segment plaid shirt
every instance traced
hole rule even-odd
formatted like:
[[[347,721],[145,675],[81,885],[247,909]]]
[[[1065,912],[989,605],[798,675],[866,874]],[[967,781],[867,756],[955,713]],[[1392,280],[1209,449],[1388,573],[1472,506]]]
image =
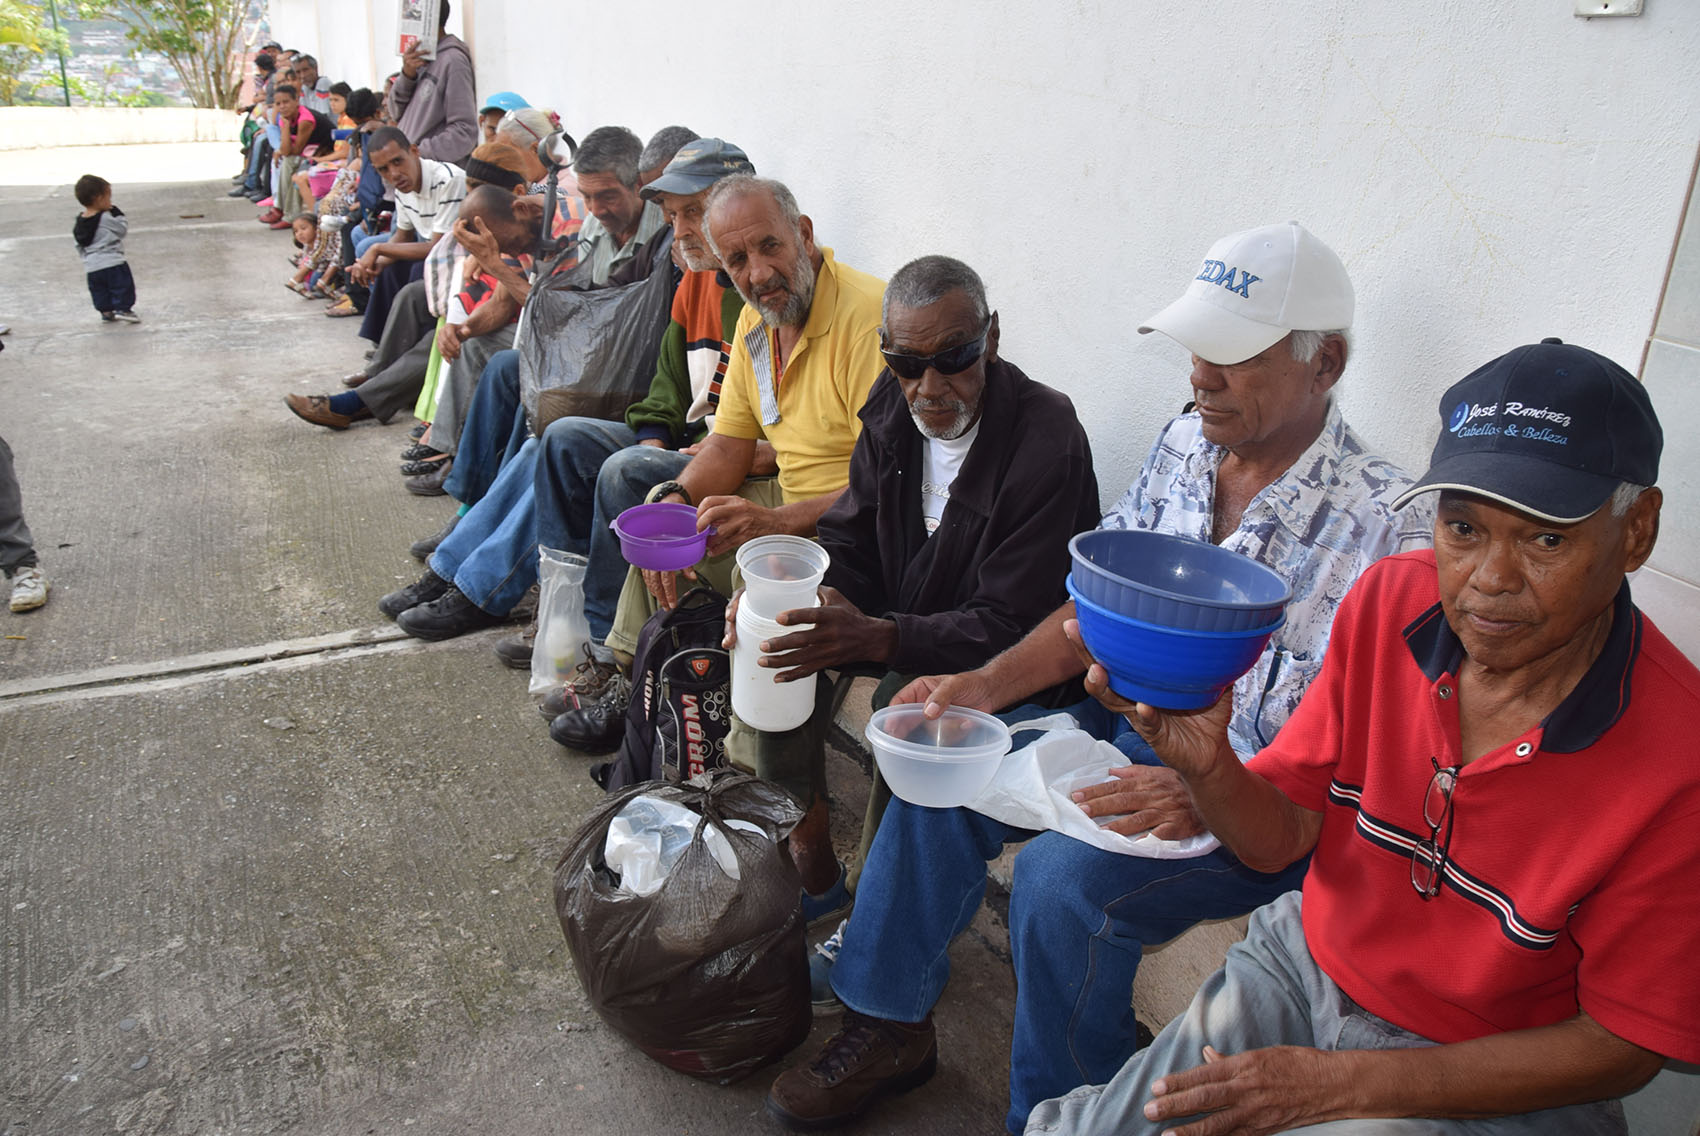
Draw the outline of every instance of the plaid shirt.
[[[1257,560],[1280,574],[1294,588],[1284,623],[1252,669],[1236,683],[1229,741],[1243,761],[1272,740],[1320,668],[1337,606],[1360,574],[1385,555],[1431,546],[1433,497],[1425,496],[1397,513],[1392,502],[1413,480],[1397,466],[1369,452],[1331,400],[1321,434],[1281,477],[1258,493],[1247,506],[1237,528],[1220,545]],[[1159,436],[1137,480],[1100,524],[1107,529],[1149,529],[1210,541],[1216,470],[1227,451],[1203,438],[1200,415],[1189,412],[1171,421]]]

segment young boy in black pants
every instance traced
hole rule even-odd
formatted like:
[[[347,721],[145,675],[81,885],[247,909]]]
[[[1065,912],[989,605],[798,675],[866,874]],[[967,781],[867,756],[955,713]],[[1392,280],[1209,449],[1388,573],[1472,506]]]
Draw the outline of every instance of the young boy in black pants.
[[[112,204],[110,182],[91,174],[79,178],[74,189],[76,199],[84,207],[72,230],[83,262],[93,303],[104,321],[141,322],[132,309],[136,299],[133,277],[124,255],[122,243],[127,231],[127,221],[121,211]]]

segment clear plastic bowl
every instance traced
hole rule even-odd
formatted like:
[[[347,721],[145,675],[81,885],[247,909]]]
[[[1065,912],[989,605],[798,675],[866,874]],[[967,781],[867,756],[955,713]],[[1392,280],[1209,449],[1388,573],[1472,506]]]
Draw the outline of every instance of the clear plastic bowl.
[[[1009,727],[993,716],[968,708],[950,707],[936,720],[926,719],[923,704],[906,704],[882,709],[873,713],[865,731],[882,776],[893,793],[911,804],[930,807],[957,807],[974,799],[989,784],[1010,745]]]
[[[814,541],[790,535],[776,535],[757,538],[742,545],[735,554],[744,590],[742,603],[764,618],[773,619],[785,611],[816,606],[818,599],[818,590],[830,561],[829,554]]]
[[[1284,623],[1284,613],[1278,614],[1271,624],[1250,630],[1223,632],[1200,631],[1161,626],[1118,614],[1089,601],[1080,590],[1073,573],[1066,584],[1075,601],[1080,632],[1086,648],[1108,673],[1110,687],[1117,695],[1167,710],[1200,709],[1212,705],[1226,688],[1252,667],[1275,631]]]
[[[1104,530],[1080,533],[1070,541],[1074,579],[1082,594],[1090,601],[1112,612],[1161,626],[1204,631],[1246,631],[1268,626],[1283,612],[1291,597],[1291,587],[1277,573],[1251,558],[1200,540],[1146,530]]]

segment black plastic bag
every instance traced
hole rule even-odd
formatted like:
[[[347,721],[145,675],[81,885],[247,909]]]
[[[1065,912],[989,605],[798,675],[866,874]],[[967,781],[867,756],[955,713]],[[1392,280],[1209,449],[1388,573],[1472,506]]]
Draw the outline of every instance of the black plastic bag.
[[[593,286],[588,262],[543,278],[533,288],[524,307],[522,329],[515,344],[519,352],[521,398],[534,433],[539,435],[556,417],[575,416],[619,420],[631,404],[646,396],[655,374],[661,339],[669,323],[676,278],[671,259],[671,228],[659,231],[622,272],[629,276],[643,273],[637,280]]]
[[[576,833],[555,872],[556,909],[582,985],[601,1019],[649,1056],[668,1067],[721,1084],[732,1083],[785,1054],[808,1035],[812,1015],[799,879],[783,843],[804,812],[786,791],[741,772],[718,768],[682,784],[647,782],[610,794]],[[643,794],[676,802],[707,818],[656,894],[641,897],[622,890],[604,862],[603,849],[610,823],[631,799]],[[740,879],[734,881],[717,865],[702,836],[710,824],[726,837],[738,862]],[[735,818],[762,828],[765,837],[727,826]]]

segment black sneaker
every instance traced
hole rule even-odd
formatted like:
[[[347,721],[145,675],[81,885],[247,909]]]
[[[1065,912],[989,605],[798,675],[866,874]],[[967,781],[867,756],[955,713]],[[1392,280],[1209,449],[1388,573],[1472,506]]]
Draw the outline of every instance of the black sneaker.
[[[413,607],[435,600],[447,592],[452,586],[451,582],[443,579],[428,568],[424,575],[415,583],[386,595],[380,599],[378,606],[382,614],[393,619]]]
[[[409,549],[410,555],[421,561],[426,561],[429,557],[454,530],[459,522],[461,516],[457,514],[450,519],[444,527],[432,535],[412,543]]]
[[[630,700],[631,681],[618,674],[600,699],[582,708],[567,711],[554,719],[550,727],[550,737],[563,746],[585,754],[597,755],[611,753],[618,749],[623,738],[625,722]]]
[[[503,665],[511,669],[526,670],[531,666],[537,632],[537,624],[535,618],[518,634],[503,637],[497,641],[492,649]]]
[[[408,609],[397,616],[397,625],[408,634],[416,638],[434,641],[448,639],[470,632],[497,625],[505,621],[504,617],[487,612],[475,604],[458,589],[451,585],[442,595],[435,599]]]

